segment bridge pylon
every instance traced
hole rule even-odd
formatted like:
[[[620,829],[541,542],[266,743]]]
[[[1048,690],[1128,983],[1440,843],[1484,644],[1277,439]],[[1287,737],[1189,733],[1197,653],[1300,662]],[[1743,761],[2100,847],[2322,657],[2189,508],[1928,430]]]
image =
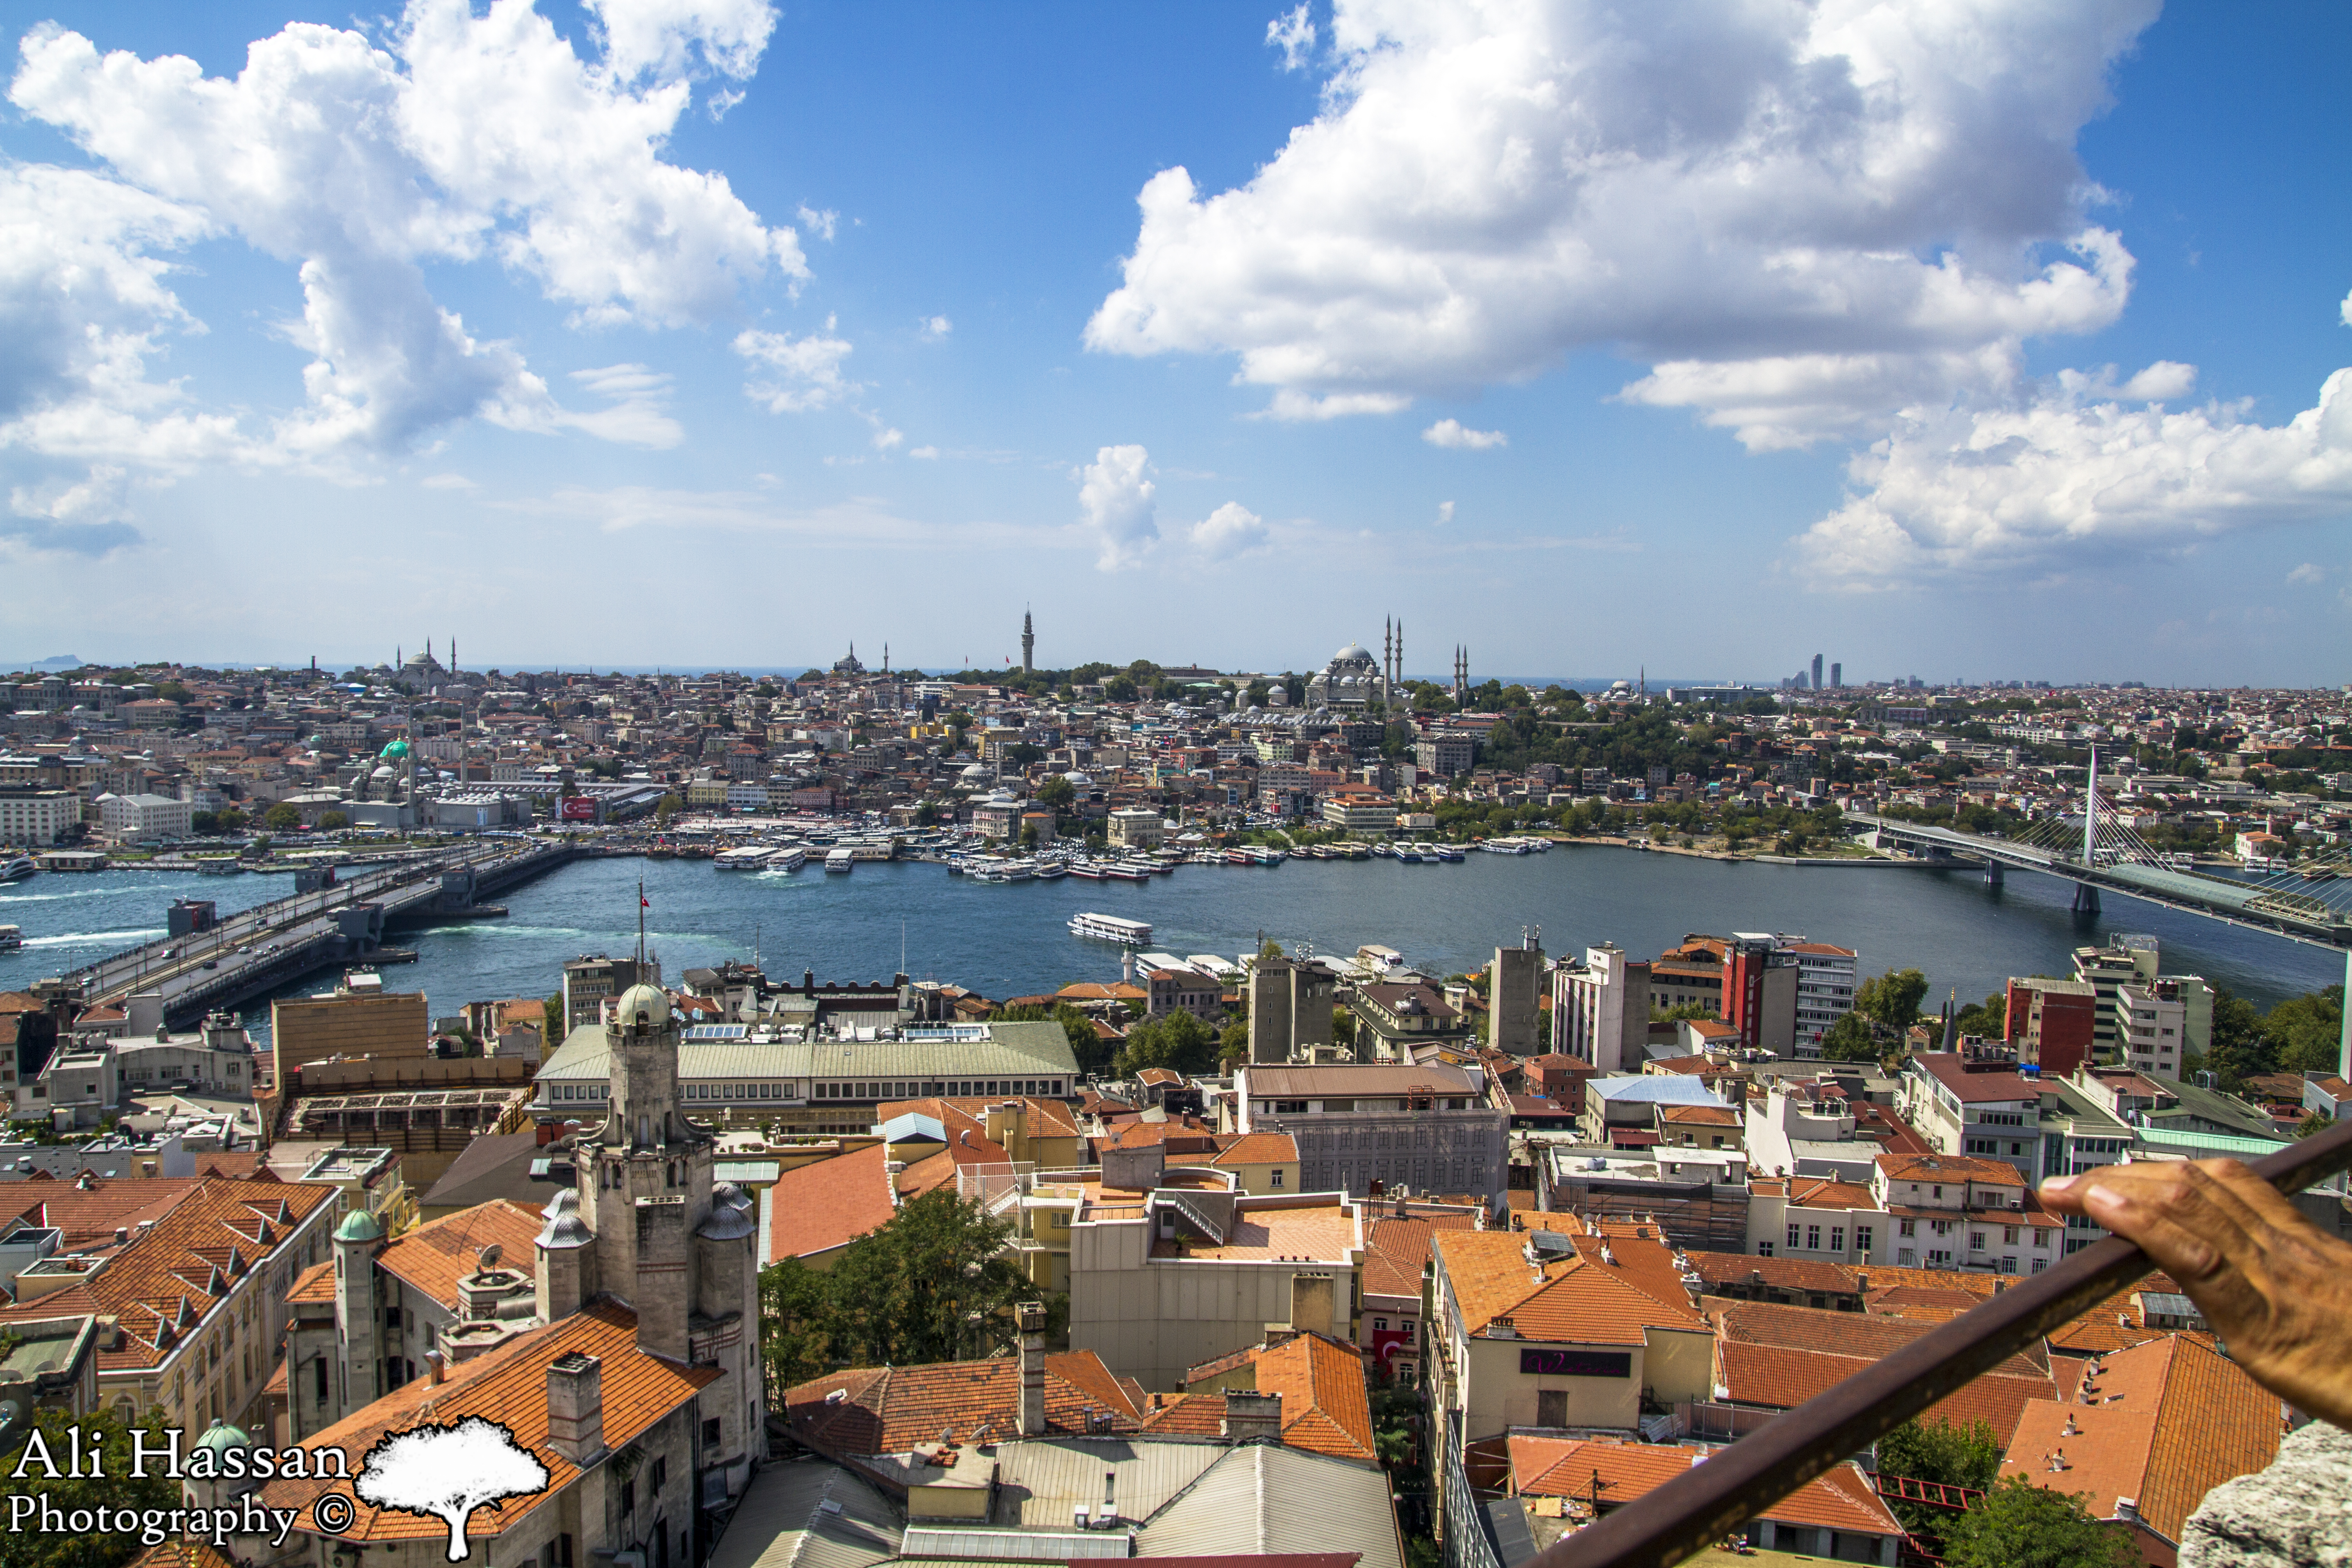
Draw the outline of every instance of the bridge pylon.
[[[2005,868],[2001,861],[1988,858],[1983,865],[1983,885],[1988,889],[1998,889],[2003,888]]]
[[[2096,917],[2102,913],[2099,890],[2096,887],[2086,882],[2076,882],[2071,910],[2077,916]]]

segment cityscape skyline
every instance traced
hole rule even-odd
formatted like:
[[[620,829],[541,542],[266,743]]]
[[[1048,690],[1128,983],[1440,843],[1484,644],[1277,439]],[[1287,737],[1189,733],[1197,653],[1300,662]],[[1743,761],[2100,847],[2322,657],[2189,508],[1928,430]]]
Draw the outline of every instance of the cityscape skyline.
[[[2324,198],[2276,148],[2332,144],[2352,122],[2326,78],[2352,23],[2319,11],[2246,30],[2218,7],[1994,10],[1966,40],[1897,7],[1878,36],[1699,28],[1671,40],[1569,6],[1453,15],[1379,5],[1212,6],[1068,30],[1041,14],[999,18],[730,0],[658,16],[615,0],[471,10],[427,0],[371,25],[292,5],[58,12],[11,1],[0,34],[18,46],[1,134],[23,240],[0,334],[22,372],[0,400],[1,532],[23,652],[118,659],[205,641],[221,605],[267,600],[235,656],[284,665],[474,605],[465,635],[488,663],[746,664],[768,637],[730,617],[573,615],[629,574],[670,574],[682,597],[788,595],[807,647],[845,644],[871,606],[825,582],[915,580],[944,563],[972,605],[1037,604],[1074,651],[1202,647],[1262,668],[1369,637],[1370,605],[1407,576],[1433,610],[1469,604],[1494,668],[1591,668],[1577,645],[1725,673],[1781,667],[1754,650],[1835,633],[1853,676],[1939,663],[1936,627],[1967,626],[1989,667],[2071,679],[2316,686],[2335,680],[2352,607],[2340,529],[2352,479],[2334,406],[2347,287]],[[1454,144],[1432,199],[1488,249],[1433,245],[1381,172]],[[1618,165],[1519,183],[1493,174],[1508,145],[1551,149],[1575,170],[1573,122],[1620,151]],[[954,616],[921,619],[894,646],[920,668],[982,666],[1017,650],[958,647]],[[1476,120],[1463,92],[1527,93],[1564,107],[1512,127]],[[1669,89],[1718,66],[1740,85],[1713,119]],[[1684,163],[1649,153],[1638,103],[1654,103],[1695,150]],[[1658,616],[1706,585],[1737,584],[1738,616]],[[1717,183],[1741,165],[1780,206],[1768,224]],[[1789,86],[1807,61],[1856,86],[1853,102]],[[1591,63],[1622,47],[1664,75],[1618,79]],[[319,128],[363,101],[382,114],[323,142]],[[1641,287],[1603,286],[1555,258],[1570,252]],[[112,612],[90,626],[80,588],[98,574]],[[659,220],[640,231],[610,198],[625,192]],[[1388,300],[1379,268],[1423,280]]]

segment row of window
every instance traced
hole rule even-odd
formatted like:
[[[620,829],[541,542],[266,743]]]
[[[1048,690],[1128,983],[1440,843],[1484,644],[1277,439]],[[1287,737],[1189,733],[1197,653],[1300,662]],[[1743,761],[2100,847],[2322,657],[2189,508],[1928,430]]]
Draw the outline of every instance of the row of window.
[[[920,1095],[956,1097],[1006,1095],[1059,1096],[1065,1093],[1064,1079],[946,1080],[925,1082],[902,1080],[819,1083],[813,1085],[812,1099],[871,1100],[909,1098]],[[796,1081],[682,1085],[682,1097],[688,1101],[730,1103],[800,1099]],[[610,1099],[609,1086],[604,1083],[558,1084],[548,1085],[550,1101],[604,1100]]]

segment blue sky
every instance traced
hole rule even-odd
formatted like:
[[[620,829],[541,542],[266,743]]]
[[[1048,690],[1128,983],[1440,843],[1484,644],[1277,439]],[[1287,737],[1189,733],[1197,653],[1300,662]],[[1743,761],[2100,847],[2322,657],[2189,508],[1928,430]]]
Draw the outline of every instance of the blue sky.
[[[2352,386],[2321,392],[2351,356],[2352,226],[2337,166],[2352,24],[2340,7],[2031,4],[1606,7],[1557,3],[962,6],[647,0],[483,6],[429,0],[374,18],[288,7],[8,4],[0,179],[0,568],[10,585],[0,658],[351,659],[456,634],[467,664],[780,665],[858,647],[928,667],[1001,663],[1032,605],[1046,664],[1108,658],[1307,668],[1401,614],[1412,669],[1434,673],[1466,642],[1474,671],[1773,679],[1822,651],[1853,679],[1903,675],[2333,685],[2352,646]]]

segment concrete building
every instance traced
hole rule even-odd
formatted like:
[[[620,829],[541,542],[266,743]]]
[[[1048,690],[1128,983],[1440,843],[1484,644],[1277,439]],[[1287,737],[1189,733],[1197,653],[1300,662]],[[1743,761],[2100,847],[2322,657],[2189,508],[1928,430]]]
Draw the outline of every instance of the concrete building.
[[[1252,962],[1248,990],[1250,1058],[1254,1063],[1276,1064],[1312,1059],[1319,1051],[1328,1052],[1333,1042],[1335,976],[1318,962],[1267,955]]]
[[[1648,962],[1629,960],[1613,943],[1589,948],[1580,963],[1565,960],[1552,971],[1552,1051],[1587,1062],[1603,1073],[1636,1068],[1643,1059],[1654,983]]]
[[[2124,1057],[2124,1040],[2118,1015],[2118,991],[2123,984],[2154,981],[2160,970],[2160,949],[2157,937],[2119,932],[2111,936],[2106,946],[2085,946],[2075,949],[2073,955],[2074,978],[2090,986],[2095,997],[2095,1021],[2091,1042],[2096,1059],[2103,1064],[2119,1064]],[[2072,1071],[2071,1064],[2053,1069],[2063,1073]]]
[[[1108,823],[1108,842],[1111,847],[1157,850],[1165,841],[1166,823],[1160,812],[1155,808],[1130,807],[1111,811]]]
[[[1739,1031],[1741,1047],[1782,1057],[1795,1056],[1800,965],[1795,953],[1783,950],[1769,932],[1738,932],[1724,944],[1723,1018]]]
[[[1349,1009],[1355,1020],[1357,1060],[1360,1062],[1410,1062],[1433,1047],[1468,1045],[1473,1032],[1469,1017],[1437,987],[1422,981],[1391,983],[1361,983],[1355,986]]]
[[[160,1027],[152,1038],[127,1037],[116,1041],[115,1053],[123,1091],[133,1096],[151,1091],[182,1088],[206,1094],[249,1098],[255,1091],[257,1065],[257,1047],[235,1013],[216,1013],[207,1016],[201,1030],[177,1037]]]
[[[1541,1010],[1545,969],[1544,956],[1538,939],[1528,934],[1518,947],[1497,947],[1489,966],[1489,1045],[1513,1056],[1529,1057],[1543,1053],[1549,1047],[1543,1037]]]
[[[0,785],[0,846],[23,847],[50,846],[82,821],[82,804],[79,796],[72,791],[19,785]]]
[[[336,993],[307,998],[275,1000],[271,1005],[272,1082],[285,1085],[297,1067],[331,1057],[424,1058],[430,1052],[431,1023],[425,994],[338,989]]]
[[[2114,1054],[2100,1055],[2097,1045],[2099,1003],[2093,982],[2012,976],[2007,986],[2004,1040],[2019,1063],[2033,1066],[2053,1077],[2068,1076],[2085,1062],[2114,1060]]]
[[[110,792],[99,795],[94,803],[101,828],[111,838],[121,841],[152,841],[184,838],[192,835],[193,805],[188,802],[152,794],[119,795]]]
[[[564,963],[562,991],[566,1032],[603,1024],[605,1005],[623,991],[638,984],[662,984],[658,960],[643,963],[628,958],[615,959],[600,954],[582,956]]]
[[[1470,772],[1474,763],[1476,743],[1475,737],[1464,733],[1440,732],[1417,741],[1413,748],[1416,765],[1422,772],[1438,778],[1453,778]]]
[[[1309,1192],[1339,1191],[1358,1196],[1403,1188],[1417,1194],[1468,1194],[1491,1202],[1505,1191],[1507,1112],[1488,1104],[1481,1069],[1432,1062],[1418,1065],[1248,1066],[1235,1073],[1238,1131],[1287,1132],[1297,1142],[1303,1184]]]
[[[2188,1008],[2175,983],[2161,980],[2124,984],[2116,989],[2116,1026],[2122,1063],[2138,1071],[2178,1079],[2181,1075],[2182,1055],[2186,1041]]]
[[[1822,1037],[1835,1022],[1852,1010],[1859,978],[1858,952],[1785,934],[1776,938],[1777,951],[1794,956],[1798,971],[1794,1026],[1794,1052],[1800,1058],[1818,1058]]]

